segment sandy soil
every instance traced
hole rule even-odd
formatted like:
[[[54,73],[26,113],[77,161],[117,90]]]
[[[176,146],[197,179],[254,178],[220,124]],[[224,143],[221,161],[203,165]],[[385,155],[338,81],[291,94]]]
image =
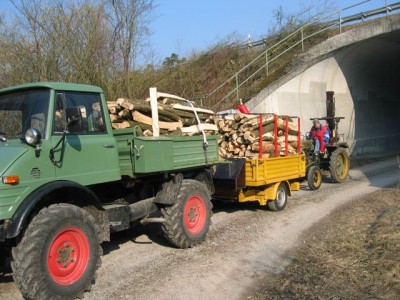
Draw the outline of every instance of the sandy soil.
[[[86,299],[244,299],[253,294],[253,289],[265,272],[278,273],[290,262],[284,259],[284,253],[303,242],[300,238],[313,224],[321,220],[336,208],[361,196],[400,182],[400,171],[397,158],[376,162],[372,162],[351,171],[348,180],[342,184],[333,184],[326,180],[319,191],[310,191],[305,185],[300,192],[294,192],[285,210],[277,213],[267,211],[254,204],[239,205],[215,203],[213,221],[210,232],[205,242],[199,246],[188,250],[175,249],[169,246],[163,238],[159,225],[149,225],[115,235],[112,241],[103,245],[104,251],[103,264],[98,274],[98,278],[91,292],[84,295]],[[22,299],[13,282],[10,274],[0,274],[0,299]]]

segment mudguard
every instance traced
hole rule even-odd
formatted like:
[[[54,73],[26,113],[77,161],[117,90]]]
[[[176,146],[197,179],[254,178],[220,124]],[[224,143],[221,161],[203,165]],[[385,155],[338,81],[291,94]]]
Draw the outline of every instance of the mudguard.
[[[17,237],[21,231],[27,224],[30,215],[41,202],[41,201],[45,201],[45,197],[53,192],[60,191],[64,189],[73,190],[78,194],[78,192],[85,195],[85,201],[87,201],[87,205],[93,205],[102,211],[102,207],[98,198],[90,189],[84,186],[78,184],[74,182],[66,181],[58,181],[54,182],[48,183],[40,187],[30,194],[18,208],[16,212],[10,221],[5,233],[7,239]]]

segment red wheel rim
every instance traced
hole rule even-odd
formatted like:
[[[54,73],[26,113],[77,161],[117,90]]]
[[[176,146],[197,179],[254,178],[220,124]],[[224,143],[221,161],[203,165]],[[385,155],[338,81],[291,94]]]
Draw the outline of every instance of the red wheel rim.
[[[52,278],[57,284],[64,285],[71,285],[80,279],[86,270],[90,256],[90,248],[88,240],[85,234],[78,228],[72,226],[61,231],[53,240],[50,245],[50,249],[48,254],[47,261],[49,273]]]
[[[205,204],[203,200],[199,195],[195,195],[190,197],[186,204],[184,211],[184,221],[187,231],[191,234],[197,234],[201,232],[203,228],[206,221],[206,208]]]

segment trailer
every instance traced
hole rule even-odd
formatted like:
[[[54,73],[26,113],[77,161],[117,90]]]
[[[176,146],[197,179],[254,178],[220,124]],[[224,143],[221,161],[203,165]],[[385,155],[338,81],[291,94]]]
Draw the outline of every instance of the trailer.
[[[281,116],[285,121],[286,127],[284,131],[285,139],[285,147],[283,156],[279,156],[278,142],[277,123],[278,116],[274,114],[274,157],[268,158],[262,158],[262,147],[259,147],[259,158],[254,159],[240,158],[229,159],[226,164],[220,164],[216,166],[216,171],[213,176],[215,191],[213,199],[232,202],[242,202],[257,201],[262,206],[266,206],[273,211],[281,211],[286,207],[288,197],[295,191],[300,190],[300,183],[306,181],[311,190],[317,190],[321,186],[322,178],[322,173],[318,166],[307,164],[306,154],[302,153],[300,137],[300,119],[297,117]],[[297,149],[296,155],[288,155],[288,118],[297,118],[298,122]],[[263,133],[261,125],[259,127],[259,142],[261,145]],[[262,124],[262,116],[261,114],[259,123]]]

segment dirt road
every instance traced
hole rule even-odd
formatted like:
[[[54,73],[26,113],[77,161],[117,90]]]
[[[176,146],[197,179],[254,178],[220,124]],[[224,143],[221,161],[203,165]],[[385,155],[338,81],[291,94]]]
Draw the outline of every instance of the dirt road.
[[[114,236],[112,242],[104,245],[103,265],[99,272],[97,281],[91,292],[84,295],[86,299],[246,299],[254,284],[265,271],[278,272],[288,263],[283,257],[284,252],[302,242],[298,237],[313,224],[326,216],[336,207],[374,191],[400,182],[400,170],[397,158],[372,163],[351,171],[349,180],[342,184],[324,183],[320,190],[312,192],[305,187],[302,191],[294,193],[284,211],[277,213],[266,211],[256,205],[216,204],[214,208],[213,224],[209,236],[203,244],[193,249],[185,250],[171,248],[164,240],[158,225],[139,227],[132,232],[127,232]],[[22,299],[16,289],[9,274],[0,275],[0,299]]]

